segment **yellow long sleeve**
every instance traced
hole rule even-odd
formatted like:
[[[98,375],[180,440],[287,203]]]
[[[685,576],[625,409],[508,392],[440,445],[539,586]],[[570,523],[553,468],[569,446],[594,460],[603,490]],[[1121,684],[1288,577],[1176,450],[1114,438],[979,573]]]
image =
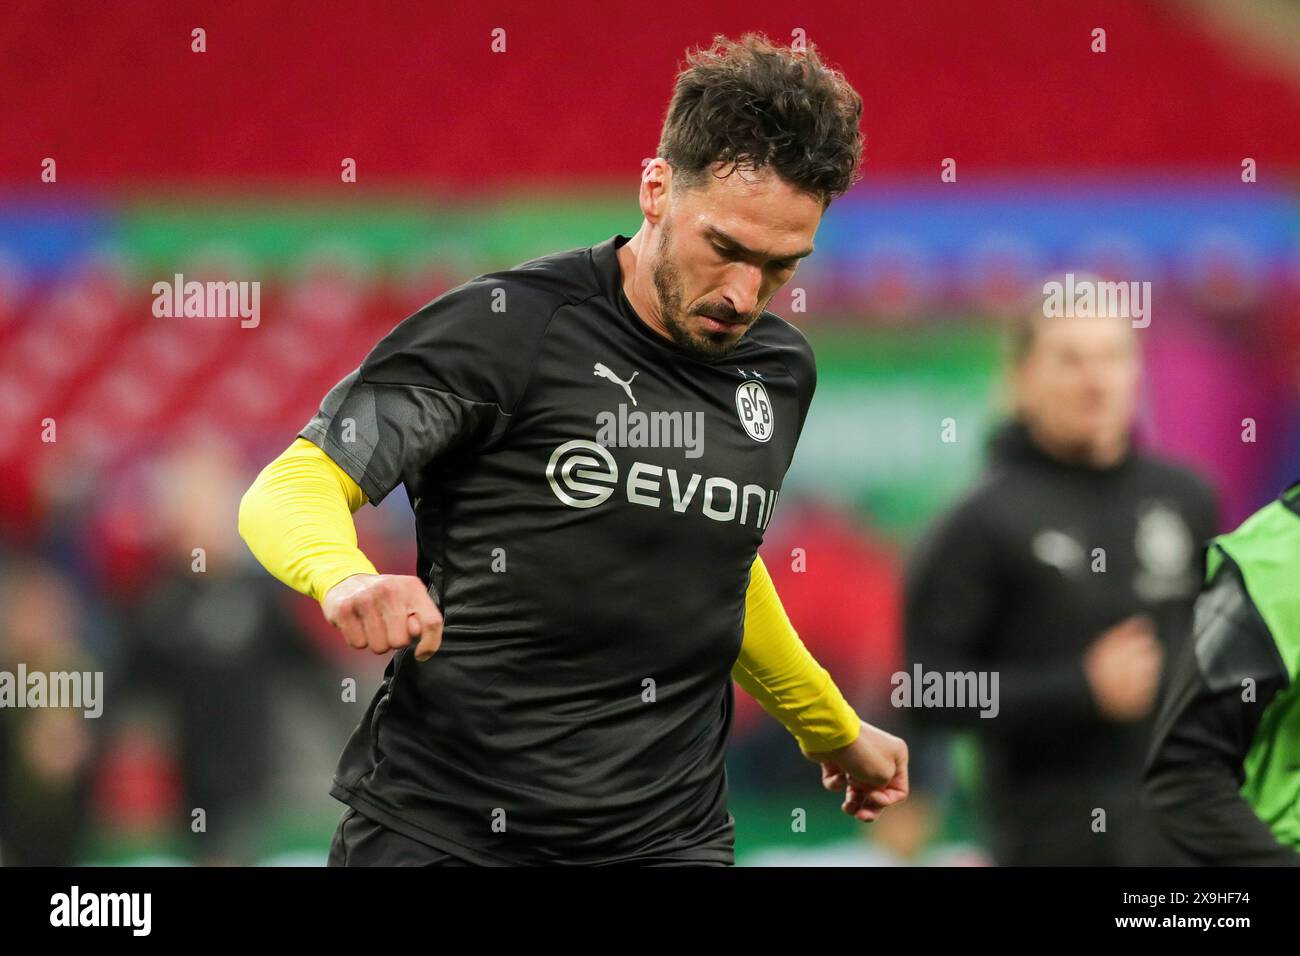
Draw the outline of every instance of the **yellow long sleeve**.
[[[256,558],[278,579],[298,591],[319,600],[338,582],[356,573],[377,574],[375,567],[358,547],[352,514],[367,501],[364,492],[324,451],[306,439],[298,438],[260,473],[241,500],[238,523],[240,533]]]
[[[761,558],[755,558],[746,597],[745,627],[741,651],[732,671],[734,680],[795,737],[803,753],[820,753],[846,746],[857,738],[861,724],[860,718],[844,698],[826,670],[820,666],[807,649],[792,626]]]

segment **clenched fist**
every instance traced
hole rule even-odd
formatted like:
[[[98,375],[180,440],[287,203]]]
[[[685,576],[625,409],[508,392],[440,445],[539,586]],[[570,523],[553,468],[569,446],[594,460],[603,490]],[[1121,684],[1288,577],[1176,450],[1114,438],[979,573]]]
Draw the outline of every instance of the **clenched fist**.
[[[427,661],[440,647],[443,629],[443,617],[420,579],[414,576],[357,574],[347,578],[329,590],[321,603],[325,618],[341,631],[348,644],[357,649],[369,648],[375,655],[405,647],[418,638],[415,655],[417,661]]]

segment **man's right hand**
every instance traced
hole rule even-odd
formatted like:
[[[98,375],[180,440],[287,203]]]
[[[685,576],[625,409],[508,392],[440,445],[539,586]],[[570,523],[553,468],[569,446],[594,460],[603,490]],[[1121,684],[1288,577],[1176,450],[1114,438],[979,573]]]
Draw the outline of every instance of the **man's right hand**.
[[[357,649],[369,648],[375,655],[408,646],[418,638],[415,656],[417,661],[427,661],[440,647],[443,628],[443,617],[420,578],[414,576],[357,574],[343,580],[328,591],[321,603],[325,619],[341,630],[348,644]]]
[[[1138,720],[1150,713],[1157,690],[1163,654],[1150,619],[1140,615],[1127,618],[1104,632],[1089,646],[1084,655],[1083,667],[1099,711],[1110,720],[1124,723]]]

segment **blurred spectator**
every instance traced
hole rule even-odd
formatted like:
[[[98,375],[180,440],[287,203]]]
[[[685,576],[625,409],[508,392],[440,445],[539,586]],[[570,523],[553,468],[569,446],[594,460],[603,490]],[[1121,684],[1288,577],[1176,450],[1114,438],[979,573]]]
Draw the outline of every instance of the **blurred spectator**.
[[[87,716],[84,709],[45,706],[0,708],[0,864],[62,866],[77,862],[86,835],[88,786],[98,721]],[[41,561],[19,561],[0,572],[0,670],[17,678],[19,665],[24,665],[26,673],[87,672],[98,668],[80,644],[81,612],[73,586],[59,572]]]
[[[134,715],[145,700],[162,708],[178,754],[181,798],[176,825],[185,828],[193,858],[206,864],[253,862],[277,761],[274,701],[291,671],[318,665],[297,625],[285,612],[274,582],[251,570],[236,533],[234,517],[244,480],[236,455],[219,440],[212,438],[186,446],[161,463],[155,498],[163,533],[163,561],[149,590],[126,608],[127,650],[120,713]],[[144,739],[138,732],[124,735],[122,746],[139,750]]]
[[[915,709],[914,717],[977,730],[983,748],[983,793],[995,858],[999,864],[1160,864],[1180,861],[1139,807],[1141,770],[1164,657],[1187,631],[1194,597],[1203,574],[1202,544],[1215,530],[1215,502],[1204,481],[1131,446],[1140,364],[1137,335],[1126,318],[1046,318],[1041,305],[1014,328],[1011,382],[1015,417],[995,435],[985,478],[934,526],[914,556],[906,586],[905,624],[909,666],[944,676],[968,673],[998,678],[994,717],[953,700]]]

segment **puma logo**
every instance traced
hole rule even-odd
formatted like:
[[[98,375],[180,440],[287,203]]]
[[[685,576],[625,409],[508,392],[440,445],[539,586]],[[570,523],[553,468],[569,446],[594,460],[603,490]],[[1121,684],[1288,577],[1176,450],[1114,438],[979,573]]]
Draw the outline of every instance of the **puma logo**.
[[[594,376],[607,379],[623,388],[634,407],[638,404],[631,390],[631,383],[639,372],[634,371],[629,379],[625,381],[617,377],[608,367],[601,363],[595,363],[594,368]]]

